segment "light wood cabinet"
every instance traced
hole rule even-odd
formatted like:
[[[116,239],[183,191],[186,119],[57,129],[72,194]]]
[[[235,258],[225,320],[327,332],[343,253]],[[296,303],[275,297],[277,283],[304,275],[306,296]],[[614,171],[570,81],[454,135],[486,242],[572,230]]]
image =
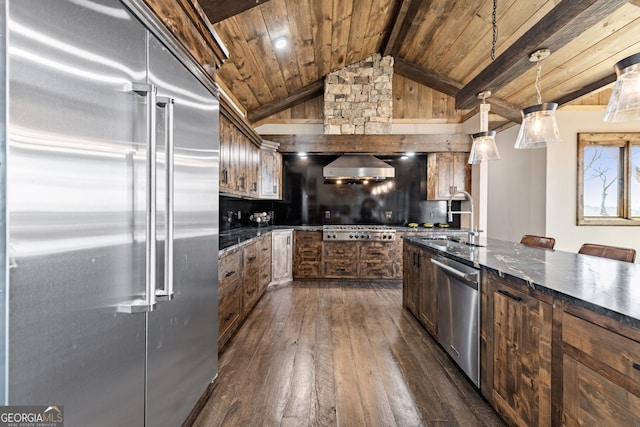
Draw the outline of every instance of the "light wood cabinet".
[[[272,283],[282,283],[292,280],[293,276],[292,264],[293,250],[293,230],[274,230],[272,233]]]
[[[482,278],[481,384],[481,392],[493,405],[496,410],[509,424],[527,426],[551,426],[551,391],[552,299],[547,295],[539,294],[527,288],[485,271]]]
[[[235,250],[224,254],[219,258],[218,279],[218,323],[219,327],[218,346],[219,352],[225,345],[241,324],[243,316],[243,297],[242,274],[241,266],[242,262],[242,250]]]
[[[443,153],[430,153],[427,157],[427,200],[448,200],[450,195],[458,191],[464,191],[471,192],[471,165],[468,164],[468,159],[469,153],[459,152],[447,152]],[[454,197],[454,200],[464,200],[464,195]]]
[[[603,426],[640,426],[640,331],[627,325],[612,324],[610,319],[582,309],[569,307],[569,312],[565,310],[562,315],[562,423],[566,426],[598,425]],[[609,329],[612,325],[616,330]]]
[[[317,278],[321,278],[322,242],[322,231],[309,231],[297,230],[294,234],[294,252],[293,275],[294,279]]]
[[[281,191],[282,167],[282,156],[276,150],[278,144],[267,141],[263,141],[263,145],[260,151],[260,198],[273,199],[281,199],[282,197]]]

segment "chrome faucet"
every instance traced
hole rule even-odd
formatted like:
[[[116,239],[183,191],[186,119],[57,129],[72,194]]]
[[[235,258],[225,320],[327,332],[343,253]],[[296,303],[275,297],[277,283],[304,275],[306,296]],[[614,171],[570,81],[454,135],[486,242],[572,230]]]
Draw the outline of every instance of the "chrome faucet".
[[[479,232],[477,230],[473,225],[474,219],[474,205],[472,196],[469,192],[465,191],[458,191],[451,194],[448,203],[448,221],[451,222],[453,221],[453,214],[470,214],[468,237],[468,243],[473,244],[475,240],[475,236],[478,236]],[[452,199],[459,194],[464,194],[466,200],[470,201],[470,210],[466,211],[452,211]]]

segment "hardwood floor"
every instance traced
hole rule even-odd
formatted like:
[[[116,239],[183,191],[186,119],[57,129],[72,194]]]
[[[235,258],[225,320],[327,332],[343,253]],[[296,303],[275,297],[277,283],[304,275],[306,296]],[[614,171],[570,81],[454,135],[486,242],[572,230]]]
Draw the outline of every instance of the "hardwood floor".
[[[401,284],[397,282],[389,284],[362,282],[297,281],[284,286],[270,287],[220,357],[218,379],[210,397],[195,422],[195,426],[454,426],[502,426],[500,418],[411,314],[401,308]]]

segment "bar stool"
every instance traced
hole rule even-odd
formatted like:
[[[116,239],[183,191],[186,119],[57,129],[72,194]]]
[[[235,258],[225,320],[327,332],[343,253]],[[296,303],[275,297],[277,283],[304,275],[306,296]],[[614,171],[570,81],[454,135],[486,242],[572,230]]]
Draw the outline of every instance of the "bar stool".
[[[586,243],[581,246],[578,252],[579,254],[583,254],[602,257],[617,260],[634,263],[636,254],[635,249],[629,248],[625,248],[596,244]]]
[[[520,243],[525,245],[532,246],[540,247],[542,248],[553,249],[555,244],[555,238],[549,237],[540,236],[532,235],[523,235],[522,239],[521,239]]]

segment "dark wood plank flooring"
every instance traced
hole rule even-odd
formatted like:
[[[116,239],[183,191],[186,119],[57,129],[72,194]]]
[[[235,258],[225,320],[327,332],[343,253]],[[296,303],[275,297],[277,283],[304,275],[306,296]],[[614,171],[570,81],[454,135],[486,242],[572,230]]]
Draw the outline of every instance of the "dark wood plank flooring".
[[[411,314],[401,307],[401,283],[296,281],[280,287],[270,287],[220,357],[218,378],[211,395],[195,422],[195,426],[455,426],[503,426],[501,419]]]

